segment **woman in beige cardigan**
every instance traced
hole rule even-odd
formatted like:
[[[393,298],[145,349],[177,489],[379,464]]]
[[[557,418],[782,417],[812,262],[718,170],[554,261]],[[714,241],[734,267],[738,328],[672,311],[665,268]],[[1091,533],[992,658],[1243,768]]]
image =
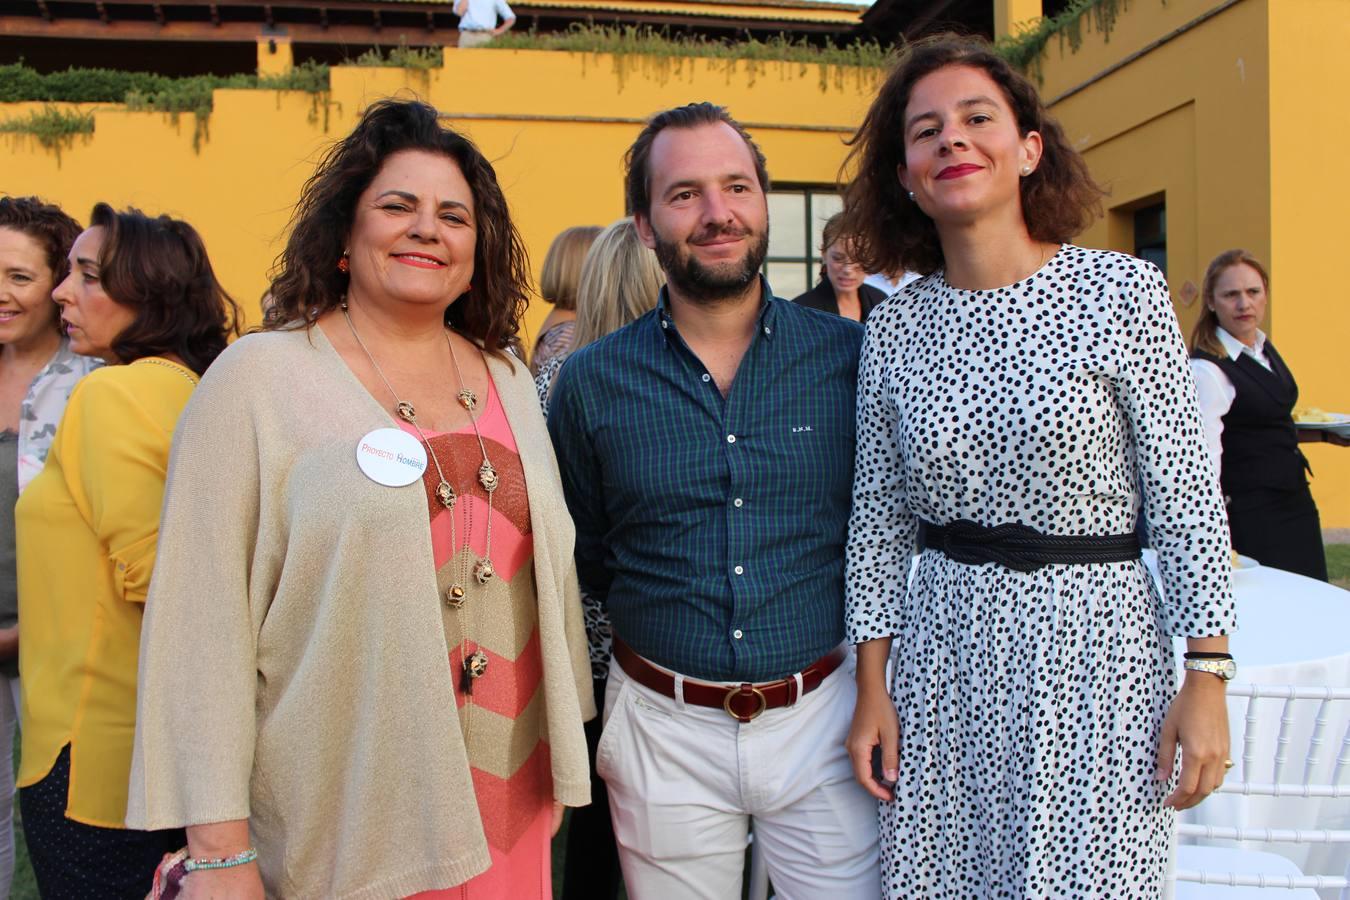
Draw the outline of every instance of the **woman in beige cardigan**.
[[[304,189],[271,292],[274,302],[266,331],[236,341],[205,377],[179,427],[170,473],[158,562],[147,607],[139,681],[140,700],[128,822],[138,828],[188,827],[188,860],[165,872],[183,881],[183,897],[284,898],[533,897],[548,891],[549,842],[565,805],[585,805],[589,792],[582,721],[594,714],[572,557],[573,533],[527,368],[504,353],[525,305],[526,259],[492,168],[469,141],[439,124],[434,108],[389,100],[369,108],[354,132],[330,151]]]

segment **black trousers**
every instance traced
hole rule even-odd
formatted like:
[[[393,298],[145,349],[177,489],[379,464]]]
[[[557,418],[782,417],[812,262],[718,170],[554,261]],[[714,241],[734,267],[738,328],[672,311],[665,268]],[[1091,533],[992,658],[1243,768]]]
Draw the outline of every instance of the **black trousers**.
[[[564,882],[561,900],[615,900],[622,880],[605,783],[596,773],[596,754],[602,728],[602,715],[598,715],[584,726],[588,746],[592,792],[591,805],[573,810],[570,816],[564,864]],[[595,680],[594,685],[597,709],[602,714],[606,685],[606,680]]]
[[[186,845],[185,831],[180,829],[150,832],[98,827],[76,822],[66,817],[70,767],[70,746],[63,748],[48,776],[19,792],[23,829],[40,896],[46,900],[143,900],[150,890],[154,872],[164,854],[174,852]]]
[[[1319,515],[1309,489],[1306,485],[1300,489],[1288,490],[1264,489],[1231,494],[1228,505],[1230,530],[1234,549],[1239,553],[1253,558],[1263,565],[1293,572],[1322,581],[1328,581],[1327,569]]]

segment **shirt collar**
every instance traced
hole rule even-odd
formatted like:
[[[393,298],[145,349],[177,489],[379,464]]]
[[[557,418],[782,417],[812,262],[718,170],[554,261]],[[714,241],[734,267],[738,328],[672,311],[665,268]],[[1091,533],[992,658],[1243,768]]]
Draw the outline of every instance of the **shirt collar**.
[[[1264,348],[1266,341],[1266,335],[1258,328],[1255,346],[1249,347],[1243,343],[1221,326],[1216,326],[1216,335],[1230,359],[1236,361],[1244,351],[1258,358],[1264,356]]]
[[[777,326],[778,306],[785,301],[775,297],[766,279],[761,275],[759,280],[761,288],[761,303],[757,319],[757,330],[760,336],[772,341]],[[669,343],[673,341],[677,333],[676,324],[670,312],[670,304],[667,286],[663,285],[659,294],[656,309],[657,319],[664,338]]]

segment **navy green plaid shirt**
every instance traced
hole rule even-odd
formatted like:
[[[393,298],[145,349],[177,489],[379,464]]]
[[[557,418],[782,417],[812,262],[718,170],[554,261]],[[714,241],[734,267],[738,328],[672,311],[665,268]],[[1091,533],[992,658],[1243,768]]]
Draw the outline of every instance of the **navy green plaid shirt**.
[[[616,634],[642,656],[683,675],[713,681],[767,681],[787,676],[821,657],[843,639],[843,560],[853,475],[856,377],[862,331],[858,323],[774,298],[766,285],[757,328],[727,398],[677,332],[663,288],[656,310],[574,354],[562,368],[552,394],[548,424],[558,457],[566,499],[577,527],[577,566],[583,590],[606,604]]]

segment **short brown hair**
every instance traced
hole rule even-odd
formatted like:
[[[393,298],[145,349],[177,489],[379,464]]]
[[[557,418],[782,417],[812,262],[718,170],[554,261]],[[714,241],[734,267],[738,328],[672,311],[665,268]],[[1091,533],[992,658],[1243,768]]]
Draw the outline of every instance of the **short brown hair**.
[[[0,197],[0,228],[6,228],[24,234],[38,243],[43,249],[54,287],[66,278],[69,271],[68,256],[71,246],[82,230],[80,225],[59,207],[48,203],[35,196],[21,197]]]
[[[1236,248],[1222,252],[1209,263],[1202,282],[1201,295],[1202,304],[1199,318],[1191,331],[1189,345],[1191,350],[1221,357],[1225,355],[1225,350],[1218,338],[1216,329],[1219,325],[1217,314],[1212,308],[1218,279],[1227,269],[1237,265],[1248,265],[1258,274],[1269,296],[1270,280],[1267,271],[1261,262],[1246,250]]]
[[[1022,214],[1032,239],[1053,243],[1066,242],[1084,230],[1100,212],[1100,200],[1104,192],[1091,177],[1087,165],[1042,104],[1035,86],[994,52],[987,40],[946,33],[917,41],[901,49],[891,71],[850,143],[851,149],[843,169],[855,173],[845,192],[846,231],[854,235],[856,259],[869,271],[891,273],[902,269],[927,275],[945,264],[934,222],[907,198],[896,173],[905,162],[904,116],[914,85],[922,78],[947,66],[964,66],[981,70],[999,85],[1014,114],[1020,134],[1039,132],[1043,142],[1043,155],[1037,168],[1020,182]]]
[[[853,238],[845,230],[846,222],[844,212],[839,212],[829,217],[823,225],[820,250],[822,261],[820,271],[820,280],[827,280],[828,276],[825,262],[828,254],[829,248],[841,239],[847,239],[851,258],[853,250]]]
[[[625,155],[627,215],[649,216],[651,203],[649,162],[652,145],[660,132],[668,128],[690,129],[704,125],[727,124],[745,141],[754,161],[756,178],[762,191],[768,193],[770,183],[765,156],[746,130],[730,114],[724,107],[704,101],[662,111],[652,116]]]
[[[447,297],[446,323],[498,357],[516,335],[528,300],[528,261],[524,245],[511,219],[508,206],[491,164],[468,138],[441,124],[439,113],[429,105],[414,101],[382,100],[368,107],[352,132],[328,150],[303,188],[294,212],[288,242],[275,264],[271,290],[273,301],[264,327],[275,330],[300,321],[308,327],[323,313],[338,307],[348,288],[348,276],[336,267],[355,219],[355,204],[391,155],[408,149],[447,156],[458,166],[473,194],[477,224],[472,288],[457,300]]]
[[[146,357],[173,353],[200,376],[225,348],[231,335],[239,334],[239,309],[214,276],[204,244],[196,230],[187,222],[162,215],[153,218],[133,208],[117,212],[107,203],[98,203],[90,215],[90,227],[103,227],[106,233],[99,253],[99,278],[108,297],[135,313],[134,319],[112,342],[111,348],[122,364]]]
[[[590,248],[602,229],[598,226],[576,226],[564,230],[555,237],[546,254],[540,274],[539,291],[541,298],[561,310],[576,310],[577,292],[583,262]]]

